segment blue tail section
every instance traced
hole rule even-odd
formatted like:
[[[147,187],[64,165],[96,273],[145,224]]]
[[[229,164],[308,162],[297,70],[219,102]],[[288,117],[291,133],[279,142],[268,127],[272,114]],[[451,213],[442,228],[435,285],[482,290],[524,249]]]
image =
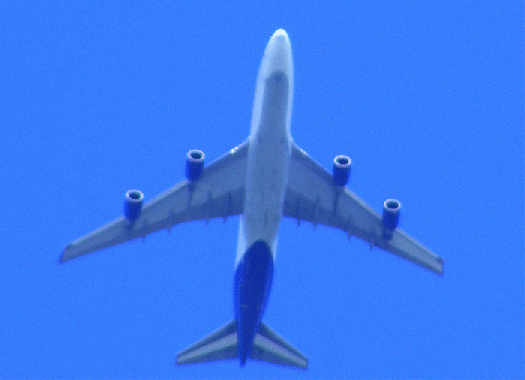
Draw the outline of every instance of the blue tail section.
[[[251,348],[265,309],[271,288],[274,266],[272,254],[270,248],[266,242],[262,240],[258,240],[249,247],[235,270],[234,283],[234,315],[237,322],[238,342],[238,353],[241,366],[245,364],[247,358],[249,357]]]
[[[308,359],[261,321],[265,310],[272,284],[274,266],[272,253],[268,244],[262,240],[258,240],[249,247],[237,266],[234,277],[234,311],[235,319],[224,326],[186,349],[177,355],[177,364],[186,364],[235,359],[240,359],[240,365],[244,366],[248,358],[253,360],[266,362],[280,365],[306,369],[308,364]]]

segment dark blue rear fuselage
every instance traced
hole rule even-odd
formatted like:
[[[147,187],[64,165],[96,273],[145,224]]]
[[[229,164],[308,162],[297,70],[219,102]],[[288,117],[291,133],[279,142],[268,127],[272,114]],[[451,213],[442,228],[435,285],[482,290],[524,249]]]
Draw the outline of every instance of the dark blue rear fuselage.
[[[262,240],[258,240],[249,247],[241,260],[238,264],[234,276],[234,309],[235,319],[237,323],[237,329],[238,351],[241,365],[243,367],[249,355],[258,327],[263,315],[268,300],[272,282],[274,265],[271,250],[267,243]]]

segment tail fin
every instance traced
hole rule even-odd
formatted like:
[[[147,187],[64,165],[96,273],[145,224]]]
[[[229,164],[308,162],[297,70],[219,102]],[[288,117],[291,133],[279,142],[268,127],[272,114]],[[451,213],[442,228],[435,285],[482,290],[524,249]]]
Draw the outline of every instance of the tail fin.
[[[177,355],[177,365],[215,361],[219,361],[238,358],[237,337],[237,325],[234,319],[232,321],[196,343],[192,345]],[[265,324],[261,322],[257,331],[249,357],[254,360],[285,366],[307,369],[308,359]]]

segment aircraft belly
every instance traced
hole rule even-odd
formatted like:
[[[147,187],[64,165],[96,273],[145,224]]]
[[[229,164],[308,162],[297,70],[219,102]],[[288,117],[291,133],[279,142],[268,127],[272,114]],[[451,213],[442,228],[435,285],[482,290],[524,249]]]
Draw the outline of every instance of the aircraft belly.
[[[288,176],[290,153],[288,141],[276,144],[270,143],[271,139],[261,137],[261,141],[253,146],[249,159],[244,212],[243,216],[245,241],[247,248],[257,240],[265,240],[272,248],[272,252],[275,256],[275,243],[284,205],[284,198]]]
[[[241,228],[243,225],[244,248],[250,247],[255,241],[262,240],[266,241],[272,249],[273,256],[275,254],[277,233],[282,216],[290,163],[292,139],[290,135],[289,120],[288,114],[291,108],[291,79],[285,72],[277,70],[269,74],[264,78],[264,89],[261,101],[259,115],[253,122],[259,123],[257,127],[252,129],[253,133],[250,137],[250,142],[248,154],[245,201]]]

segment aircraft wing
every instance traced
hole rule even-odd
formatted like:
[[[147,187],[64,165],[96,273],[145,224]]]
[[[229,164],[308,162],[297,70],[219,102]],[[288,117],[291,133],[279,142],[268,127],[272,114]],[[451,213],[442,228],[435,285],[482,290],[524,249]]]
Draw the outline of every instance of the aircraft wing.
[[[438,274],[443,274],[443,259],[414,240],[405,233],[399,229],[395,229],[391,239],[384,239],[383,234],[382,217],[365,203],[346,187],[334,186],[332,175],[322,167],[294,143],[292,149],[289,179],[285,197],[284,216],[296,219],[298,223],[303,220],[313,223],[337,228],[347,233],[349,237],[353,235],[369,243],[371,247],[376,246],[407,260],[411,261]]]
[[[225,218],[242,213],[244,201],[248,143],[245,142],[204,168],[200,179],[194,183],[184,180],[167,191],[144,205],[138,219],[133,224],[123,217],[119,218],[81,238],[67,244],[60,258],[61,263],[85,254],[106,248],[138,238],[143,238],[147,235],[163,229],[168,229],[177,224],[195,220],[207,220],[219,217]]]

